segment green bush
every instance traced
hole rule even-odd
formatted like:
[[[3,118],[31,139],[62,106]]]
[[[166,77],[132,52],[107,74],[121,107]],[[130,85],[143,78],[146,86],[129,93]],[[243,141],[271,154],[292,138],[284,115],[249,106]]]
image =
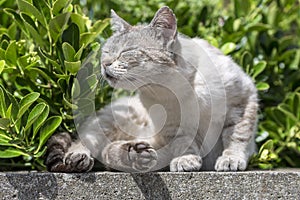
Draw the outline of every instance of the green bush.
[[[15,3],[8,0],[1,0],[0,5],[0,127],[0,168],[24,167],[44,169],[43,163],[46,141],[56,129],[72,132],[75,130],[73,121],[77,116],[73,111],[81,112],[80,105],[91,105],[91,100],[95,101],[96,108],[100,108],[111,100],[111,89],[105,84],[100,86],[98,74],[99,70],[99,60],[95,58],[100,47],[100,43],[111,34],[109,29],[104,29],[108,24],[107,20],[95,20],[108,18],[110,14],[110,9],[114,9],[122,17],[132,24],[149,22],[155,13],[161,6],[166,5],[173,9],[178,19],[178,25],[179,31],[191,37],[202,37],[231,57],[253,78],[259,91],[261,109],[259,115],[259,125],[257,141],[259,152],[250,160],[251,167],[269,168],[286,166],[291,167],[300,167],[300,163],[296,159],[299,154],[300,142],[299,113],[300,61],[300,12],[298,0],[261,0],[257,1],[249,0],[242,1],[194,0],[181,1],[177,0],[124,1],[116,0],[107,1],[51,0],[46,1],[34,0],[19,0]],[[81,76],[80,80],[76,78],[77,73]]]
[[[80,7],[69,0],[46,1],[34,0],[30,1],[18,0],[15,4],[7,0],[0,3],[3,8],[0,12],[1,23],[0,54],[0,84],[0,168],[12,169],[17,167],[28,168],[44,169],[43,159],[46,149],[45,142],[55,132],[57,128],[71,132],[75,129],[73,121],[73,112],[81,102],[76,102],[75,96],[83,89],[91,93],[96,87],[98,80],[93,70],[97,67],[90,67],[86,64],[85,68],[89,70],[80,85],[75,75],[83,64],[91,61],[97,66],[97,60],[93,57],[99,51],[101,38],[99,36],[108,24],[108,20],[92,21],[84,15]],[[82,97],[79,101],[85,101]]]

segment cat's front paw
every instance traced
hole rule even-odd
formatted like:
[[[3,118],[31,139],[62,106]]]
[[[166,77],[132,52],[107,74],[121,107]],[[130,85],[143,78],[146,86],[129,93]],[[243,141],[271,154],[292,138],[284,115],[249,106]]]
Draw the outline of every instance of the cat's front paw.
[[[235,155],[221,155],[217,160],[215,166],[215,170],[218,171],[243,171],[246,169],[247,165],[247,160],[241,156]]]
[[[199,171],[202,165],[202,161],[201,156],[189,154],[191,155],[186,155],[175,158],[171,161],[170,166],[170,171],[173,172],[186,172]]]
[[[128,152],[128,158],[131,163],[133,169],[139,171],[146,171],[150,169],[156,165],[157,163],[157,154],[156,152],[148,143],[144,142],[136,142],[138,143],[130,144],[129,143]]]
[[[72,152],[68,154],[67,153],[65,160],[65,165],[66,165],[69,172],[86,172],[91,170],[94,165],[94,159],[87,154],[86,153]]]

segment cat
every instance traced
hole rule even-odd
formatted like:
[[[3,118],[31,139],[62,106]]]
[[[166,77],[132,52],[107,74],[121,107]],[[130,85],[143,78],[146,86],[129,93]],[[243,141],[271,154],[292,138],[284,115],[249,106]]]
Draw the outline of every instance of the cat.
[[[258,100],[256,87],[252,80],[229,56],[225,56],[221,51],[202,39],[196,38],[191,39],[177,32],[177,22],[173,11],[166,5],[157,11],[149,25],[132,26],[111,10],[111,26],[113,33],[101,49],[101,72],[103,77],[113,87],[137,92],[135,95],[118,99],[89,117],[85,121],[78,131],[81,140],[73,141],[68,133],[64,132],[53,135],[48,142],[48,150],[46,165],[50,171],[73,172],[82,172],[91,170],[94,164],[94,158],[101,161],[107,168],[121,171],[140,172],[158,170],[166,168],[173,172],[208,170],[225,171],[232,171],[245,170],[250,156],[255,152],[255,144],[254,140],[257,121]]]

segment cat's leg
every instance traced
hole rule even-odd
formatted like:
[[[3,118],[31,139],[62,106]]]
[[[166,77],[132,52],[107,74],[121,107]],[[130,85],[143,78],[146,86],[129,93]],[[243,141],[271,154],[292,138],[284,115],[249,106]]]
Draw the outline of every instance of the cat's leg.
[[[172,160],[170,164],[170,171],[173,172],[187,172],[198,171],[201,169],[202,165],[202,159],[199,155],[193,154],[187,154],[189,155],[185,155],[177,157]]]
[[[152,169],[157,163],[157,154],[155,150],[150,146],[150,144],[144,141],[127,141],[122,140],[116,141],[111,143],[106,146],[102,152],[102,158],[104,162],[107,166],[117,170],[134,172],[132,171],[148,171]]]
[[[79,141],[73,142],[68,132],[62,132],[54,135],[48,140],[47,145],[48,149],[47,150],[47,155],[45,163],[49,171],[56,172],[82,172],[91,170],[93,166],[94,162],[93,157],[92,159],[89,152]]]
[[[222,154],[217,160],[215,166],[215,170],[220,171],[230,171],[245,170],[247,167],[248,160],[250,156],[254,153],[255,149],[255,145],[254,140],[256,125],[256,120],[258,105],[256,101],[257,100],[253,100],[248,102],[242,113],[242,117],[238,121],[238,122],[234,124],[227,127],[223,130],[222,137],[224,149]]]
[[[195,138],[191,138],[185,137],[185,139],[178,137],[174,143],[171,147],[172,151],[175,156],[175,158],[171,160],[170,165],[170,171],[173,172],[187,172],[198,171],[201,169],[202,165],[202,159],[200,155],[200,151],[199,147]],[[188,148],[187,149],[187,145],[191,142],[189,141],[193,141]]]

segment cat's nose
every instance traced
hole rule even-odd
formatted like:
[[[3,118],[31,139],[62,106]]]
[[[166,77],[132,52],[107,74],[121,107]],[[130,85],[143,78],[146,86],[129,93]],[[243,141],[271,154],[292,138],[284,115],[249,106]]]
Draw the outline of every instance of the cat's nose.
[[[108,66],[112,65],[113,62],[111,61],[102,61],[102,63],[101,63],[104,68],[108,67]]]

